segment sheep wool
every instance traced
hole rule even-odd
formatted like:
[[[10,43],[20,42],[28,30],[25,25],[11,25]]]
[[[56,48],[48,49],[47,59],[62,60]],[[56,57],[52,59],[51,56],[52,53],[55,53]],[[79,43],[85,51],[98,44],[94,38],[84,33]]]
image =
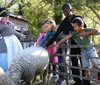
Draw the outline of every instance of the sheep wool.
[[[40,47],[37,47],[33,46],[28,48],[27,48],[19,52],[14,58],[9,68],[8,72],[4,75],[0,77],[0,85],[14,85],[18,85],[17,81],[20,80],[24,80],[26,82],[30,82],[35,76],[40,74],[47,68],[49,61],[49,57],[48,53],[44,48]],[[14,83],[15,81],[15,84]]]

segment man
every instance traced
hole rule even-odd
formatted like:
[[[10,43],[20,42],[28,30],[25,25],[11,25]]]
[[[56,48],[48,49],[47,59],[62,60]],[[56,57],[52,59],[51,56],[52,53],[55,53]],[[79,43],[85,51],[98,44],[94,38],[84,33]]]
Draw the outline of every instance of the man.
[[[62,32],[67,35],[68,34],[73,31],[74,31],[74,29],[71,24],[71,23],[76,17],[80,17],[83,18],[81,16],[73,14],[72,12],[72,8],[70,4],[69,3],[65,3],[62,8],[63,12],[66,17],[65,18],[61,23],[56,32],[52,38],[52,40],[51,38],[47,44],[46,43],[46,47],[47,47],[55,41],[61,32]],[[73,78],[75,82],[73,85],[91,85],[90,82],[91,81],[85,80],[84,79],[82,83],[82,79],[75,77],[73,77]],[[76,56],[72,57],[71,58],[72,66],[74,66],[78,67],[78,60],[77,56],[75,57]],[[78,48],[71,48],[71,55],[76,55],[80,53],[80,49]],[[80,75],[80,71],[77,69],[72,69],[72,74],[76,75]],[[76,45],[76,43],[72,38],[71,41],[71,45]],[[85,36],[85,32],[84,34],[81,36]],[[56,84],[59,85],[63,85],[61,84]],[[85,23],[84,26],[85,27],[86,27]]]

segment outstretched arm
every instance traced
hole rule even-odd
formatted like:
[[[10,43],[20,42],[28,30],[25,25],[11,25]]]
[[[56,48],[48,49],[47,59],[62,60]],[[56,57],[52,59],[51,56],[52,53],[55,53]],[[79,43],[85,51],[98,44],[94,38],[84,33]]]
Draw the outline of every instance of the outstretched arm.
[[[89,29],[91,30],[86,32],[80,33],[80,36],[85,37],[96,34],[98,31],[99,30],[93,29]]]
[[[55,33],[55,31],[50,32],[52,31],[47,32],[47,33],[44,37],[40,42],[38,45],[40,46],[44,46],[43,45],[46,41],[47,39],[48,41],[48,37],[51,35],[54,35]]]
[[[73,36],[71,35],[69,35],[65,37],[59,41],[55,47],[58,48],[60,44],[68,40]]]

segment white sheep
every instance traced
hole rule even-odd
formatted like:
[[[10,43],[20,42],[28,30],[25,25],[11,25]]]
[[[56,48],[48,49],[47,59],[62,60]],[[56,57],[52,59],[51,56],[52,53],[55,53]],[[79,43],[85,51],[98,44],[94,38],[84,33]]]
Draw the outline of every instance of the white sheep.
[[[19,80],[23,80],[29,85],[30,85],[29,83],[34,77],[35,79],[35,76],[40,74],[43,73],[44,70],[46,69],[49,62],[49,57],[48,53],[44,48],[40,47],[37,47],[34,46],[27,48],[18,53],[14,58],[11,64],[7,73],[6,73],[2,76],[0,76],[0,85],[20,85],[19,82]]]

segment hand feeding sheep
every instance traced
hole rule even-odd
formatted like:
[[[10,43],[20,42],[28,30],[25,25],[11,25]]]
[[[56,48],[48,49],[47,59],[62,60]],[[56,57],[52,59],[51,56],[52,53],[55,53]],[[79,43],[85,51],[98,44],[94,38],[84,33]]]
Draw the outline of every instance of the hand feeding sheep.
[[[19,80],[23,80],[29,85],[30,85],[31,80],[34,78],[35,78],[35,76],[40,74],[44,72],[44,71],[47,67],[49,62],[49,57],[48,53],[44,48],[40,47],[36,47],[32,46],[32,47],[27,48],[18,53],[14,58],[9,68],[8,72],[3,75],[0,76],[0,85],[21,85],[17,82],[19,82]]]

